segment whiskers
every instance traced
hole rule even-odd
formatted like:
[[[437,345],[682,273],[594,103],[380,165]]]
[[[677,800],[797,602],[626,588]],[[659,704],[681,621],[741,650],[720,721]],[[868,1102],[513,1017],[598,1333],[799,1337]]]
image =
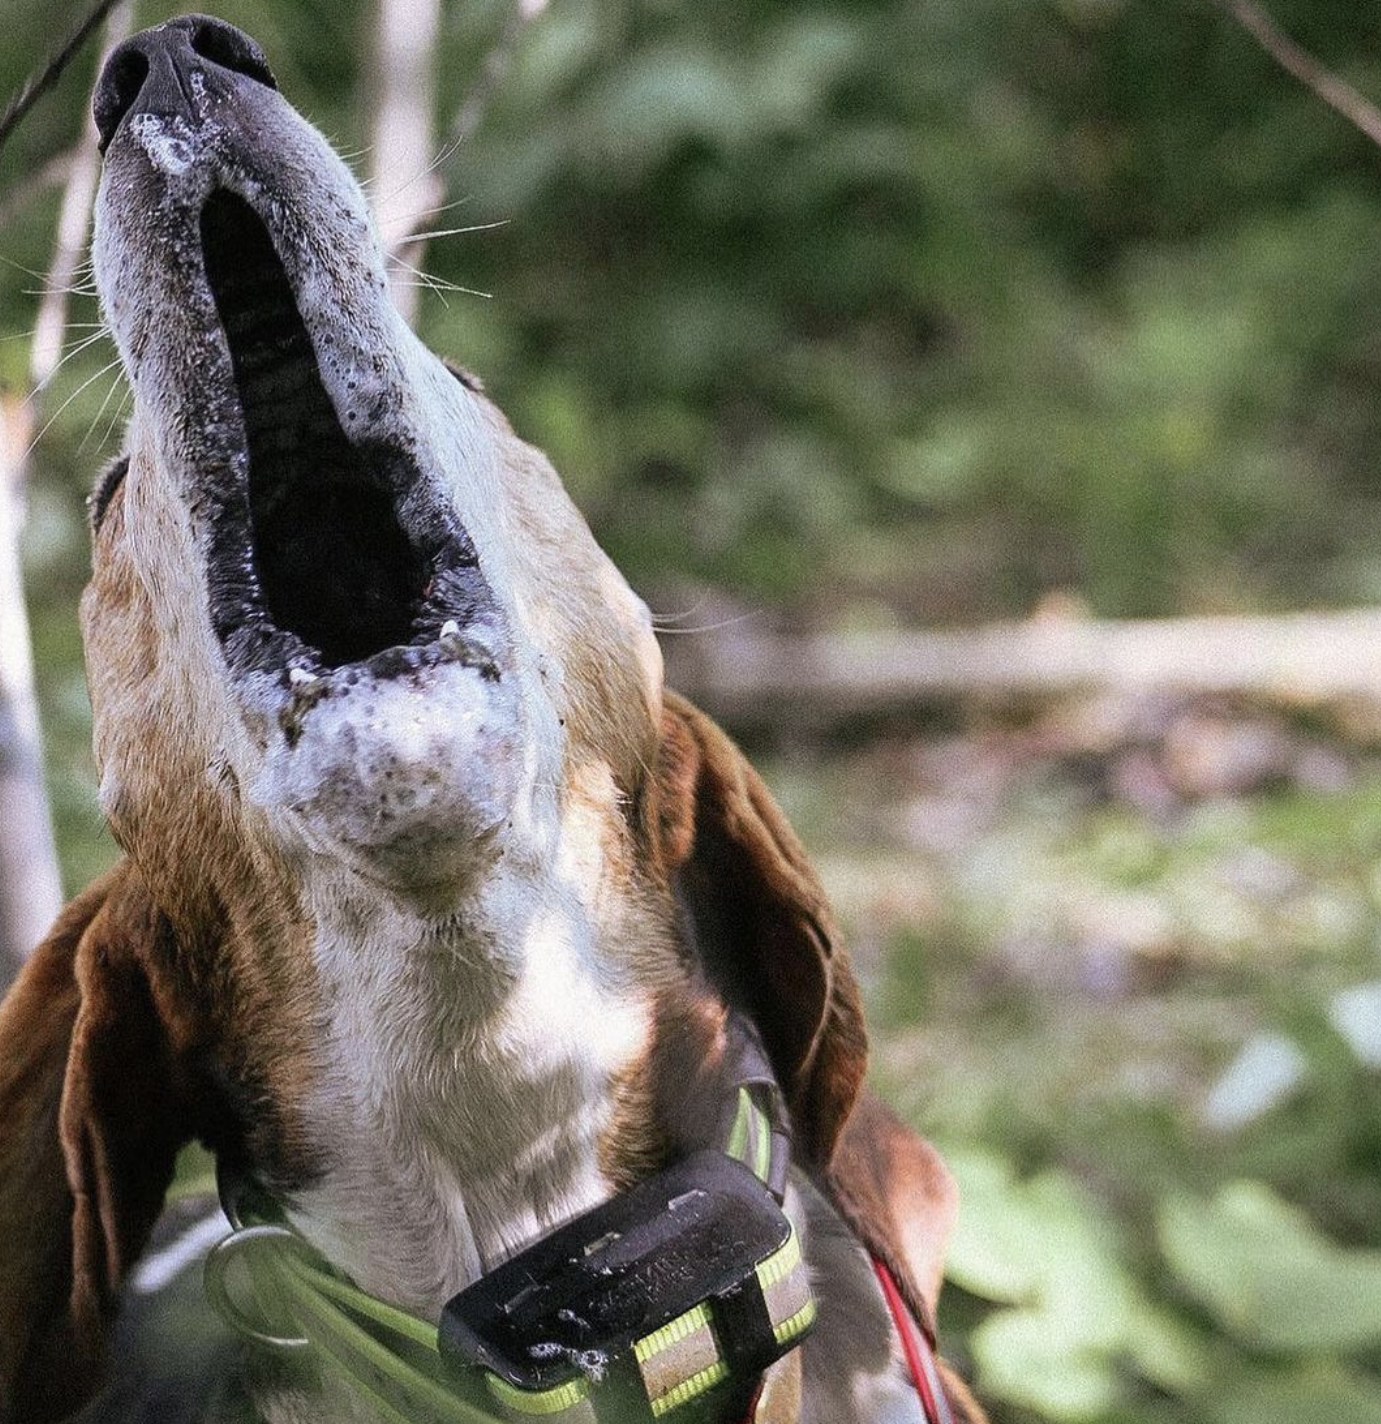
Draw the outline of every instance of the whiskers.
[[[90,334],[77,337],[60,352],[56,360],[47,368],[46,373],[33,388],[33,395],[39,395],[49,387],[59,371],[71,361],[93,346],[110,337],[108,329],[103,322],[93,323],[95,328]],[[36,340],[40,333],[36,330],[29,334]],[[38,365],[37,359],[34,364]]]
[[[689,625],[689,620],[695,617],[704,608],[707,596],[703,596],[688,609],[675,613],[652,613],[652,625],[654,632],[661,636],[684,635],[702,635],[745,624],[761,617],[763,612],[758,609],[749,609],[711,622]]]
[[[120,358],[117,354],[95,371],[84,379],[49,416],[25,450],[23,458],[27,461],[61,415],[90,387],[113,371],[117,372],[111,389],[78,448],[84,450],[92,432],[107,407],[116,387],[123,381],[123,373],[118,370],[121,364]]]
[[[450,228],[418,232],[412,235],[412,241],[421,241],[441,239],[463,234],[492,230],[506,226],[510,219],[501,219],[495,221]]]
[[[0,343],[9,343],[25,341],[32,341],[36,333],[36,328],[30,328],[24,331],[0,336]],[[103,321],[89,322],[68,323],[69,330],[76,331],[91,331],[99,329],[104,334],[107,330],[106,325]]]
[[[115,374],[100,407],[90,423],[78,447],[78,453],[86,453],[92,435],[118,390],[121,398],[116,402],[114,410],[99,439],[91,448],[92,452],[99,452],[105,449],[116,427],[126,415],[132,401],[132,390],[124,375],[123,368],[119,368]]]
[[[435,292],[445,307],[450,308],[445,293],[457,293],[492,299],[492,293],[468,287],[446,280],[413,265],[396,253],[390,256],[390,265],[396,269],[413,274],[415,281],[403,284],[416,288],[424,288]]]
[[[409,256],[416,257],[425,244],[499,229],[507,225],[510,219],[424,229],[421,224],[453,211],[471,201],[467,195],[450,201],[420,206],[409,216],[417,228],[389,243],[387,262],[392,278],[397,274],[408,274],[412,281],[396,276],[398,286],[432,290],[449,310],[448,294],[459,294],[492,299],[492,293],[449,280],[408,261]],[[460,143],[453,138],[442,144],[433,158],[421,169],[388,191],[381,194],[377,180],[364,179],[361,183],[377,213],[388,210],[398,197],[431,179],[447,165]]]
[[[109,327],[103,320],[66,323],[64,340],[54,360],[36,352],[29,368],[38,375],[27,395],[32,420],[44,413],[42,425],[27,443],[20,458],[26,463],[64,414],[86,391],[108,376],[112,379],[98,408],[88,422],[76,448],[79,453],[103,451],[128,404],[129,390]],[[82,378],[53,410],[45,410],[60,376],[78,373]],[[44,332],[38,326],[0,338],[5,343],[25,342],[36,343],[43,340]],[[96,369],[88,373],[79,370],[92,351],[104,358]],[[106,419],[114,402],[114,413]],[[99,428],[100,437],[92,441]]]
[[[69,282],[52,283],[50,273],[33,269],[0,253],[0,262],[41,284],[36,288],[23,288],[23,295],[41,298],[64,296],[94,299],[98,295],[94,275],[94,264],[89,256],[73,268],[73,280]]]

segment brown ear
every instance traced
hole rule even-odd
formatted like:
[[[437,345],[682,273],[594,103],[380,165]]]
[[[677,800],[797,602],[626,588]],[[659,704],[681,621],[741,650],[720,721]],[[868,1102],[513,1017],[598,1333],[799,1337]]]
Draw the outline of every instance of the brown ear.
[[[870,1252],[886,1262],[912,1310],[928,1329],[932,1328],[942,1279],[945,1247],[958,1215],[958,1190],[939,1153],[897,1117],[872,1091],[864,1090],[848,1122],[827,1176],[834,1202]]]
[[[99,1370],[107,1324],[123,1274],[142,1248],[159,1210],[189,1124],[151,968],[163,934],[162,920],[131,867],[124,863],[69,904],[0,1007],[0,1420],[41,1421],[60,1417],[80,1402]]]
[[[943,1272],[944,1250],[958,1213],[958,1192],[952,1176],[935,1148],[904,1124],[875,1094],[865,1089],[848,1120],[826,1178],[832,1200],[870,1255],[885,1262],[911,1311],[935,1346],[935,1319]],[[936,1361],[957,1424],[987,1424],[987,1416],[957,1372],[941,1357]]]
[[[735,745],[710,719],[676,695],[666,694],[656,788],[656,826],[663,859],[691,916],[698,953],[723,994],[756,1021],[793,1114],[797,1144],[815,1164],[827,1163],[860,1087],[866,1064],[867,1044],[858,990],[822,888],[798,840],[770,793]]]

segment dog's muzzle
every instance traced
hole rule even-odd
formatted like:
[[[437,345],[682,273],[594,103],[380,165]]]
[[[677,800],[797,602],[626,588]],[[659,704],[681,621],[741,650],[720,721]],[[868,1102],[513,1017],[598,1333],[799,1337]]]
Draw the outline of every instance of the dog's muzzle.
[[[277,690],[279,721],[291,744],[315,705],[360,684],[394,679],[456,664],[497,682],[510,655],[505,621],[431,450],[408,413],[411,387],[389,344],[397,336],[366,221],[350,176],[320,172],[319,139],[282,100],[263,54],[249,37],[219,20],[192,14],[133,36],[112,53],[98,82],[92,107],[107,162],[118,170],[109,205],[122,208],[126,243],[137,250],[142,285],[122,294],[136,387],[150,347],[159,346],[154,404],[167,401],[199,553],[204,563],[211,624],[232,675]],[[177,319],[139,329],[140,313],[155,310],[153,282]],[[358,335],[363,321],[379,324],[383,335],[366,341]]]

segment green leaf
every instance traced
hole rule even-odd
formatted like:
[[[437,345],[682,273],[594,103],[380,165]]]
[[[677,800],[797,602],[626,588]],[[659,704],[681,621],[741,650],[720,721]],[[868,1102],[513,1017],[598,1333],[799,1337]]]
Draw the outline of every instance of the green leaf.
[[[1291,1424],[1381,1424],[1381,1388],[1354,1378],[1332,1365],[1313,1365],[1293,1371],[1255,1371],[1215,1387],[1202,1401],[1206,1424],[1270,1424],[1271,1420]]]
[[[963,1203],[959,1224],[950,1247],[948,1275],[967,1290],[1014,1306],[990,1316],[975,1332],[971,1344],[980,1366],[980,1387],[990,1394],[1028,1406],[1053,1419],[1086,1420],[1105,1414],[1123,1395],[1126,1363],[1167,1389],[1195,1389],[1207,1375],[1206,1352],[1190,1330],[1156,1308],[1123,1263],[1126,1249],[1103,1211],[1069,1175],[1051,1171],[1021,1182],[1008,1165],[992,1154],[950,1152]]]
[[[1350,1350],[1381,1341],[1381,1251],[1342,1250],[1317,1231],[1303,1214],[1284,1203],[1262,1183],[1243,1181],[1226,1186],[1210,1204],[1179,1197],[1163,1204],[1159,1216],[1159,1243],[1176,1275],[1236,1338],[1254,1347],[1289,1352]]]
[[[1069,1349],[1056,1345],[1048,1335],[1044,1318],[1036,1312],[1003,1311],[989,1319],[974,1332],[971,1345],[982,1366],[982,1386],[985,1392],[1023,1404],[1057,1420],[1091,1420],[1117,1403],[1121,1384],[1112,1359],[1105,1351]]]

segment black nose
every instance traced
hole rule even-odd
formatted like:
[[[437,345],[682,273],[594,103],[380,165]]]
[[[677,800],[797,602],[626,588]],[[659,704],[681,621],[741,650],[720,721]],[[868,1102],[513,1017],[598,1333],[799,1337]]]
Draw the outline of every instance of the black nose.
[[[113,51],[99,78],[93,96],[93,111],[98,131],[100,152],[104,153],[121,121],[130,113],[150,113],[165,117],[182,116],[196,123],[199,117],[194,100],[197,88],[192,79],[200,73],[205,83],[230,72],[274,89],[278,86],[256,41],[238,29],[212,16],[186,15],[132,36]]]

